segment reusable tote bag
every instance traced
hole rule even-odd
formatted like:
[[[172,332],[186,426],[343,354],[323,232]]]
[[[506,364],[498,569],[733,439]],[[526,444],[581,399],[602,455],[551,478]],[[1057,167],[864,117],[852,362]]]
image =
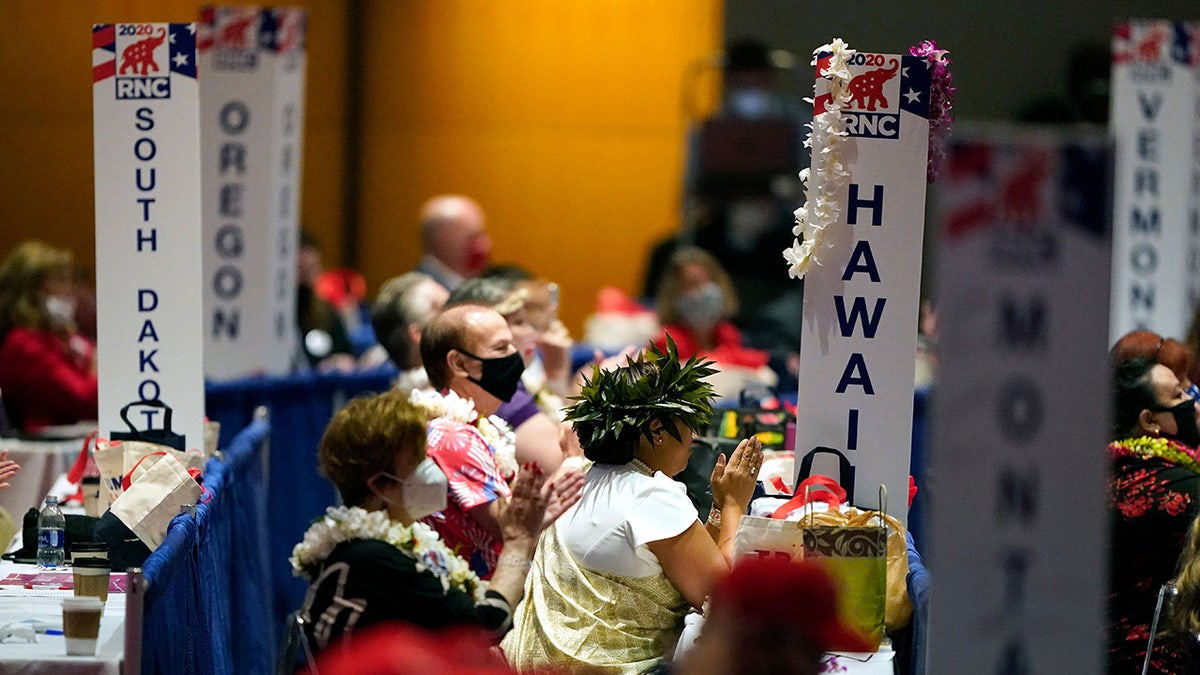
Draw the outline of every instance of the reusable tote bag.
[[[887,529],[885,525],[818,524],[814,516],[802,520],[802,545],[804,558],[822,558],[838,586],[838,611],[843,622],[857,632],[877,650],[883,638],[887,595]],[[848,645],[830,645],[832,651],[846,649]],[[881,512],[885,502],[884,491],[881,486]]]
[[[165,537],[169,523],[180,511],[180,506],[197,504],[203,489],[188,472],[184,465],[172,455],[164,454],[150,469],[139,476],[112,504],[110,511],[143,542],[151,552],[157,548]]]
[[[143,441],[160,445],[164,445],[182,452],[186,450],[186,440],[184,435],[174,432],[172,428],[173,410],[159,399],[134,401],[120,409],[120,417],[127,427],[129,431],[111,431],[109,441]],[[130,408],[136,406],[159,409],[163,412],[163,427],[159,429],[152,429],[138,430],[129,419],[128,415]]]

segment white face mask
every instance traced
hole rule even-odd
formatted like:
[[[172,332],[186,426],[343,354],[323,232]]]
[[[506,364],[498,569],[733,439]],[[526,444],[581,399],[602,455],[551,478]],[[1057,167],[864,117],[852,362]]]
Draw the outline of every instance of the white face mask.
[[[43,304],[43,308],[52,321],[62,324],[70,324],[74,323],[75,304],[72,299],[51,295],[45,297]]]
[[[447,504],[448,479],[434,461],[427,456],[408,477],[402,479],[387,473],[379,474],[400,482],[402,487],[402,506],[409,516],[416,520],[445,509]]]

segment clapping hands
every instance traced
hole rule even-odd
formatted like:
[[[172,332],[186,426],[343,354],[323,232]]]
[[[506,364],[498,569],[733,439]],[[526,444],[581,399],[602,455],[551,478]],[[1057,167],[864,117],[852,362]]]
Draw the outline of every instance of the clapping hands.
[[[710,477],[715,506],[719,508],[733,506],[742,511],[746,509],[752,496],[759,471],[762,465],[763,455],[761,443],[755,436],[741,441],[727,462],[724,452],[719,456]]]
[[[547,482],[545,474],[537,464],[532,462],[523,465],[517,474],[512,486],[512,493],[499,516],[499,524],[504,541],[535,540],[544,528],[551,524],[568,508],[579,500],[584,482],[582,473],[575,471],[564,472],[553,481]]]
[[[20,466],[13,460],[8,459],[9,451],[5,450],[0,451],[0,490],[7,488],[11,485],[7,481],[20,470]]]

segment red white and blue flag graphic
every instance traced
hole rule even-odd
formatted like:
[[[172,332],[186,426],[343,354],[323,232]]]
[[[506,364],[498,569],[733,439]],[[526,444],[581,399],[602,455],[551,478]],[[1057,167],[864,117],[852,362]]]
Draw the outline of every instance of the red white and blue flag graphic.
[[[170,98],[170,76],[176,75],[196,79],[196,48],[195,23],[147,23],[143,24],[99,24],[93,26],[93,83],[116,77],[116,94],[119,99],[154,98]]]
[[[848,61],[851,78],[847,86],[850,98],[842,112],[845,132],[847,136],[896,139],[900,137],[901,113],[905,112],[927,120],[929,116],[932,62],[916,56],[855,52]],[[831,53],[821,52],[817,58],[817,70],[818,78],[813,108],[816,113],[824,112],[831,95],[821,73],[829,67]]]
[[[306,30],[305,31],[306,12],[298,8],[271,8],[263,10],[260,38],[260,45],[263,49],[276,53],[285,53],[304,49]]]

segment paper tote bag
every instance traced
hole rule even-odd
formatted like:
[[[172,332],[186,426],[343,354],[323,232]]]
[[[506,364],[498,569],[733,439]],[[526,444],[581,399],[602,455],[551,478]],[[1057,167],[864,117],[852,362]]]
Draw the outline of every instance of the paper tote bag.
[[[887,530],[882,527],[858,527],[839,525],[834,526],[793,523],[802,527],[803,557],[823,559],[838,588],[838,611],[843,621],[877,649],[883,638],[887,588],[886,556],[887,546]],[[830,645],[830,651],[845,650],[847,645]]]
[[[101,478],[102,488],[101,492],[102,506],[106,507],[117,499],[123,491],[122,480],[126,472],[125,465],[123,444],[119,443],[115,444],[102,440],[97,442],[93,453]]]
[[[179,514],[181,505],[197,504],[203,489],[188,473],[184,465],[171,455],[164,455],[153,466],[134,481],[111,506],[112,513],[124,523],[152,551],[158,548],[164,538],[170,521]]]
[[[123,489],[127,489],[128,485],[150,468],[163,456],[170,454],[183,464],[187,469],[190,465],[192,456],[171,447],[143,441],[121,441],[117,447],[123,449],[123,470],[122,485]]]

